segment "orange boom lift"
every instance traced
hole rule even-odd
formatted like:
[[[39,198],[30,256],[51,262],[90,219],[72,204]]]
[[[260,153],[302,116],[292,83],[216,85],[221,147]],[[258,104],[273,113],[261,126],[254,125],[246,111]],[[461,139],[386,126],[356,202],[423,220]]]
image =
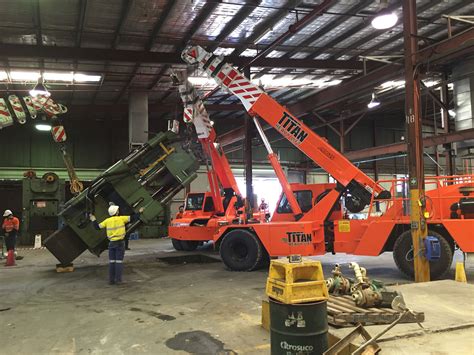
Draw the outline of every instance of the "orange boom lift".
[[[238,97],[250,115],[263,119],[335,179],[338,184],[290,184],[291,191],[283,191],[275,214],[270,222],[250,221],[238,224],[226,220],[212,219],[214,233],[212,238],[220,247],[220,253],[224,263],[232,270],[251,271],[261,266],[267,255],[274,257],[292,254],[319,255],[328,252],[342,252],[350,254],[375,256],[385,251],[393,251],[395,261],[400,270],[413,278],[413,251],[410,232],[409,200],[398,192],[404,190],[406,183],[405,179],[375,182],[323,139],[236,69],[218,57],[198,46],[191,46],[182,51],[182,59],[190,65],[196,65],[216,81],[218,85]],[[450,267],[456,245],[464,252],[474,252],[474,240],[471,235],[474,228],[474,176],[441,176],[426,179],[425,184],[429,190],[426,194],[429,239],[422,250],[430,260],[431,278],[441,277]],[[368,217],[360,220],[348,219],[346,211],[357,213],[365,209]],[[295,213],[291,203],[295,198],[302,213]],[[376,211],[375,202],[380,206],[380,212]]]

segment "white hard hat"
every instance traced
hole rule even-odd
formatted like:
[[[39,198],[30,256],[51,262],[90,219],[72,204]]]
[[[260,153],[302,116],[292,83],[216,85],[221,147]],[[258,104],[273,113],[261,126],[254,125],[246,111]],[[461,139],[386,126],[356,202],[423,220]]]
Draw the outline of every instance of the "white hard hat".
[[[13,214],[11,210],[7,209],[7,211],[6,209],[3,215],[3,217],[5,217],[9,216]]]
[[[111,205],[108,209],[108,212],[110,216],[112,216],[116,215],[119,209],[119,206],[115,205]]]

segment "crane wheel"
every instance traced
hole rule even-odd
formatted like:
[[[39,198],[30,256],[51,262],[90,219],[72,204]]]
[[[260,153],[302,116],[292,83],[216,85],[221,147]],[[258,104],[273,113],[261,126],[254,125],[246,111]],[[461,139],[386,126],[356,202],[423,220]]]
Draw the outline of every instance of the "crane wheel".
[[[264,252],[264,249],[261,243],[255,234],[247,230],[236,229],[231,231],[225,235],[220,246],[220,255],[225,265],[232,271],[252,271],[258,268],[261,264]]]
[[[399,235],[394,244],[393,251],[393,258],[399,270],[409,278],[414,280],[414,269],[412,240],[411,231],[407,230]],[[433,280],[441,278],[450,268],[453,258],[453,250],[451,247],[449,242],[441,234],[429,229],[428,235],[433,236],[439,239],[441,247],[441,254],[440,259],[434,261],[430,261],[430,279]]]
[[[350,194],[346,194],[344,201],[345,207],[352,213],[358,213],[365,209],[365,205],[361,199],[355,196]]]
[[[177,239],[172,238],[171,241],[172,239],[172,244],[175,249],[175,250],[179,251],[183,250],[183,248],[181,244],[181,241]]]
[[[199,241],[185,240],[180,240],[180,243],[182,247],[182,250],[187,251],[192,251],[196,250],[200,243]]]

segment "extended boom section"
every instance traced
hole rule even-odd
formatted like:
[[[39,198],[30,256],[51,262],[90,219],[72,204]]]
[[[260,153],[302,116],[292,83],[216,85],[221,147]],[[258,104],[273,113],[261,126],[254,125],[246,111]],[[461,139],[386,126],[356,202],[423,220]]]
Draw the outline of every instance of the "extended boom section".
[[[346,197],[347,207],[354,212],[360,211],[369,204],[373,191],[376,198],[390,198],[390,193],[384,189],[354,165],[324,139],[319,136],[261,89],[244,76],[241,72],[223,61],[223,59],[206,51],[201,46],[193,46],[185,49],[182,53],[182,58],[189,64],[196,64],[216,81],[218,85],[228,90],[239,98],[248,112],[252,115],[258,115],[279,132],[288,140],[317,164],[335,178],[339,182],[338,190],[347,192]]]

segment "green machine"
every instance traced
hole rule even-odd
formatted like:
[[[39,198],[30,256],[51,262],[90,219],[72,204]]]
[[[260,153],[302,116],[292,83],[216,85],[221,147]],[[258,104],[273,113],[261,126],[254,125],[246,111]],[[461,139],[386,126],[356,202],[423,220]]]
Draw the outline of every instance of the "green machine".
[[[22,218],[20,243],[26,245],[34,243],[35,235],[40,234],[43,240],[48,236],[58,229],[59,223],[58,215],[65,200],[65,181],[52,172],[45,173],[41,178],[37,177],[34,171],[28,171],[23,175],[25,176],[22,182]]]
[[[104,232],[96,230],[88,218],[91,212],[101,221],[109,217],[107,212],[110,202],[119,205],[121,215],[131,215],[144,208],[137,221],[127,227],[127,232],[132,232],[145,225],[152,226],[158,223],[165,226],[169,217],[169,203],[174,195],[196,178],[199,164],[192,152],[184,149],[175,133],[169,131],[159,134],[123,159],[116,163],[95,179],[89,187],[66,203],[60,214],[63,219],[65,226],[51,235],[45,242],[47,249],[63,264],[69,264],[78,256],[87,249],[97,256],[108,247],[108,242]]]

